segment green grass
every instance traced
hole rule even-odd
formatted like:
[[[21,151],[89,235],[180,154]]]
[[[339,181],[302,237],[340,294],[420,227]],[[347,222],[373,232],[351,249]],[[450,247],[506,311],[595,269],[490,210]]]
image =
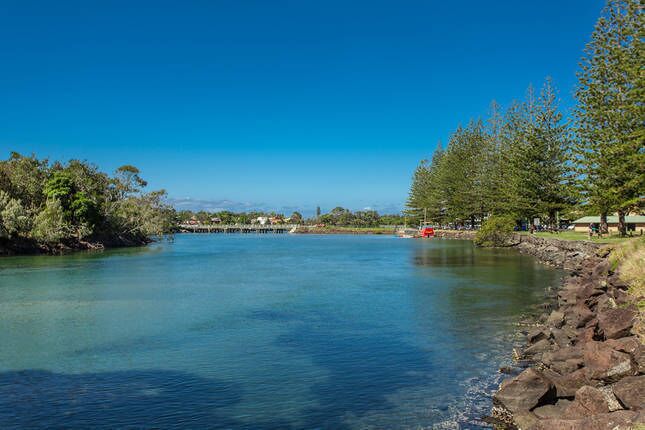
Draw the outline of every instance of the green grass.
[[[616,233],[609,235],[603,235],[602,239],[595,236],[590,239],[587,233],[571,231],[564,231],[559,233],[543,232],[537,232],[533,234],[537,237],[554,238],[565,240],[594,242],[592,243],[611,244],[620,243],[631,239],[633,238],[627,237],[622,238]],[[522,234],[530,234],[527,232],[522,232]]]

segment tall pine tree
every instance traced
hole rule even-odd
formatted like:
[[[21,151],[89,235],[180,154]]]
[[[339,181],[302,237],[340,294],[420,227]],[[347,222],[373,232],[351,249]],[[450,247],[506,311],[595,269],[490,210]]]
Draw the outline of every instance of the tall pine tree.
[[[593,32],[591,42],[587,45],[578,76],[579,82],[576,92],[578,103],[576,111],[577,127],[577,159],[581,174],[583,195],[590,207],[600,212],[603,226],[606,230],[607,213],[618,211],[620,234],[626,235],[625,214],[638,203],[645,189],[645,154],[643,124],[644,113],[643,100],[643,41],[645,34],[641,0],[609,0]]]

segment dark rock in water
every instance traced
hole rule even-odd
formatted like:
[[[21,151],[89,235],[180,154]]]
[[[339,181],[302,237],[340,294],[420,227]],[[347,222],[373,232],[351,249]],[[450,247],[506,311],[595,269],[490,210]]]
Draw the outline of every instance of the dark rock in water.
[[[555,399],[555,386],[537,370],[530,368],[525,370],[519,375],[501,388],[494,396],[494,402],[498,403],[514,414],[520,411],[528,411],[543,404],[550,403]]]
[[[601,311],[598,316],[598,326],[601,334],[607,339],[618,339],[629,335],[634,324],[637,314],[636,310],[632,308],[615,308]]]
[[[631,376],[636,374],[636,368],[629,354],[617,351],[605,343],[592,341],[585,344],[584,353],[584,360],[586,376],[590,379],[601,380],[607,382],[614,382],[626,376]]]
[[[625,377],[612,386],[612,390],[614,394],[627,409],[634,410],[641,410],[645,409],[645,375],[637,376]]]
[[[556,404],[550,405],[552,404],[542,406],[535,409],[533,411],[534,414],[541,419],[558,418],[562,417],[566,409],[572,402],[569,400],[563,399],[559,399]]]
[[[597,388],[589,386],[582,386],[575,394],[575,399],[567,408],[564,412],[563,418],[574,419],[584,418],[592,414],[601,414],[610,412],[609,404],[608,403],[603,392]]]

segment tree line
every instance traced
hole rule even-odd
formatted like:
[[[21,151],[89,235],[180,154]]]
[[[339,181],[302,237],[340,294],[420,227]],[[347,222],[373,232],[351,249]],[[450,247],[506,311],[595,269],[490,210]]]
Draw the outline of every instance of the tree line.
[[[98,243],[108,245],[132,245],[146,243],[151,236],[164,234],[172,228],[175,210],[165,203],[165,191],[144,192],[147,184],[136,167],[127,165],[121,167],[111,176],[98,170],[96,166],[83,161],[72,160],[65,164],[18,154],[13,151],[7,160],[0,160],[0,248],[27,248],[51,250],[66,247],[78,248]]]
[[[285,223],[300,224],[322,224],[334,226],[363,227],[377,227],[381,225],[402,225],[407,221],[402,214],[387,214],[381,215],[375,210],[352,211],[339,206],[324,214],[318,208],[315,216],[306,219],[299,211],[293,211],[289,217],[282,213],[258,211],[241,212],[223,211],[194,211],[186,210],[178,211],[176,217],[177,224],[194,221],[204,224],[210,224],[214,222],[225,224],[251,224],[259,217],[273,218]]]
[[[459,126],[450,137],[445,149],[439,144],[431,160],[423,160],[414,172],[406,211],[418,221],[426,217],[429,221],[440,224],[475,225],[492,216],[510,217],[518,221],[538,218],[555,227],[559,217],[579,213],[600,214],[603,230],[607,230],[607,214],[618,212],[620,234],[626,234],[625,215],[641,205],[645,189],[645,153],[643,123],[643,56],[644,24],[640,0],[609,0],[599,18],[581,62],[575,94],[577,102],[571,119],[565,119],[558,104],[557,91],[548,77],[539,91],[529,87],[523,100],[514,102],[504,111],[493,101],[487,118],[471,120],[466,126]]]
[[[217,211],[209,211],[203,210],[197,211],[185,210],[177,211],[177,224],[193,221],[197,221],[201,224],[211,224],[215,222],[223,224],[251,224],[260,217],[273,218],[281,221],[279,222],[301,223],[304,218],[300,212],[294,211],[288,218],[284,213],[280,213],[273,211],[257,211],[235,212],[227,210]]]
[[[328,213],[317,216],[312,222],[335,226],[362,227],[377,227],[383,225],[403,225],[407,222],[405,216],[398,214],[386,214],[380,215],[377,211],[368,209],[354,212],[348,209],[339,206],[333,209]]]

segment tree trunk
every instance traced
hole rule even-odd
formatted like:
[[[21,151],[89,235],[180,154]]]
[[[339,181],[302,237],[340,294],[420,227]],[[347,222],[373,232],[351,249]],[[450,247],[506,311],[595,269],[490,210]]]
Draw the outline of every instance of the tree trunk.
[[[608,231],[607,212],[608,211],[602,211],[600,217],[600,232],[607,235]]]
[[[619,210],[618,213],[618,229],[621,237],[625,237],[627,233],[626,230],[625,217],[625,213],[623,210]]]
[[[474,230],[475,228],[475,216],[473,216],[475,215],[471,216],[471,229]]]

